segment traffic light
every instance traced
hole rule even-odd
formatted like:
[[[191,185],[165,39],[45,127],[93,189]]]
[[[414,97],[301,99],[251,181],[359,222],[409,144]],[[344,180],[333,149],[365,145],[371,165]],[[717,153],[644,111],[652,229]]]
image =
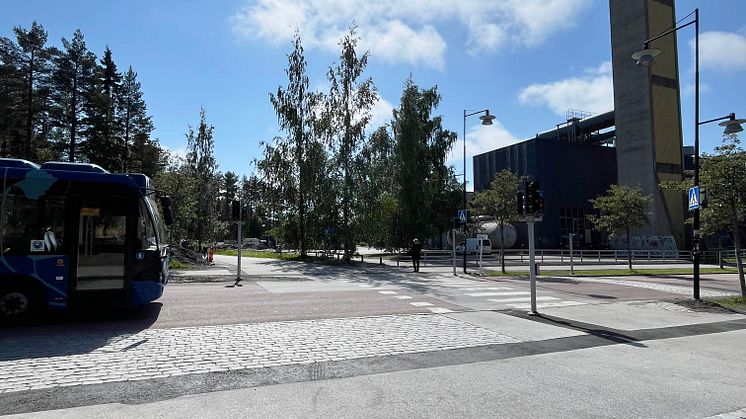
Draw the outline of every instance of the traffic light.
[[[544,196],[542,191],[538,191],[537,210],[537,214],[542,215],[544,214]]]
[[[526,213],[525,200],[525,196],[524,192],[520,191],[516,191],[516,199],[517,211],[519,215],[525,215]]]
[[[539,212],[540,196],[539,197],[540,191],[539,192],[540,186],[539,182],[533,181],[526,184],[526,214],[535,214]]]
[[[240,212],[241,210],[240,201],[236,200],[235,200],[233,201],[232,202],[232,218],[235,222],[236,221],[240,220],[240,216],[241,216]]]

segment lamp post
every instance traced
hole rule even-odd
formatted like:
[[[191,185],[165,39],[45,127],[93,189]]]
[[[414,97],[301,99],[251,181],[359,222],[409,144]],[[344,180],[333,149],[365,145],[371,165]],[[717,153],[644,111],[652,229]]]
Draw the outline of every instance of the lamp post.
[[[699,122],[700,114],[699,105],[700,97],[699,74],[699,12],[698,7],[695,11],[684,19],[694,14],[693,20],[684,24],[677,26],[647,40],[643,44],[643,49],[634,53],[631,57],[636,60],[638,65],[651,66],[661,51],[657,49],[650,48],[650,43],[663,37],[674,33],[679,30],[691,25],[695,26],[695,109],[694,152],[694,186],[699,187],[699,129],[700,125],[726,119],[730,120],[719,125],[725,126],[725,134],[738,132],[742,130],[740,125],[745,120],[736,120],[734,113],[725,117]],[[693,227],[693,295],[695,299],[700,299],[700,210],[694,210]]]
[[[489,108],[477,111],[472,111],[464,110],[463,117],[463,178],[463,210],[466,211],[466,199],[467,195],[466,186],[467,182],[466,173],[466,120],[468,117],[484,113],[485,114],[480,116],[481,124],[487,126],[491,125],[495,117],[489,113]],[[463,265],[463,272],[467,273],[467,257],[466,234],[464,234]]]

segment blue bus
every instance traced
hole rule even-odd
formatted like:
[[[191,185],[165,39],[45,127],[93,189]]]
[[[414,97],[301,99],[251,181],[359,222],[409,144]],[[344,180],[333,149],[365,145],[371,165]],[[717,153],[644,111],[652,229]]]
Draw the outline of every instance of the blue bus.
[[[0,158],[0,183],[2,190],[0,201],[0,321],[25,318],[48,309],[66,309],[87,302],[105,301],[109,304],[140,305],[160,298],[168,278],[169,252],[163,225],[174,222],[169,197],[160,196],[163,217],[155,199],[158,195],[147,176],[140,174],[113,174],[94,164],[49,162],[39,165],[25,160]]]

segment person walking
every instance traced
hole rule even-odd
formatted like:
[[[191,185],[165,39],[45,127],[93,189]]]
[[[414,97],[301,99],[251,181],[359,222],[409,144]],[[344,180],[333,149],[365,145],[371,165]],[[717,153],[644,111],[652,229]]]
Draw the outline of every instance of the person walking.
[[[412,245],[410,251],[413,263],[414,272],[419,272],[421,252],[422,248],[419,241],[416,237],[412,242]]]

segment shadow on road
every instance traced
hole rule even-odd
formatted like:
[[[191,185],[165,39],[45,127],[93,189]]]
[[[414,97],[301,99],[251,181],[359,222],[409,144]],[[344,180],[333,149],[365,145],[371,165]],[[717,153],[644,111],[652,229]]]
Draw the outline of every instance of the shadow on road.
[[[137,307],[87,307],[65,312],[51,312],[23,324],[0,328],[0,361],[27,358],[62,356],[89,353],[128,336],[149,328],[159,317],[162,305],[159,301]]]

